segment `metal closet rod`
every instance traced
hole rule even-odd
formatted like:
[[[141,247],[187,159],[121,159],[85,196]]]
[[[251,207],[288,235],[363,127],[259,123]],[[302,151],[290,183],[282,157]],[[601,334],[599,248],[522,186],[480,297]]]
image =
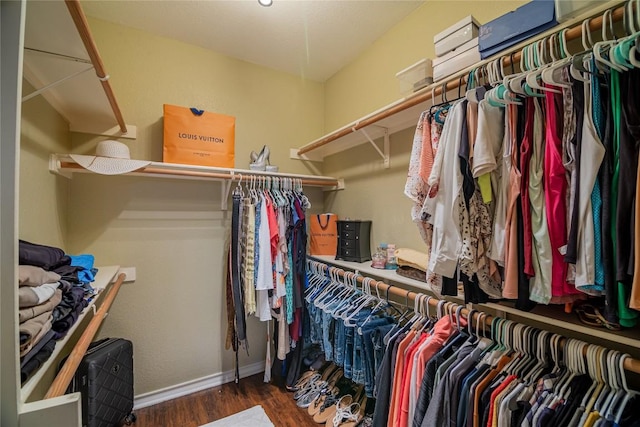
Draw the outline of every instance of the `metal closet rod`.
[[[79,0],[65,0],[66,5],[72,18],[85,47],[96,72],[97,76],[101,83],[121,132],[127,134],[127,128],[119,106],[109,82],[109,76],[106,71],[94,40],[89,29],[88,23]]]
[[[352,126],[345,127],[328,135],[324,138],[299,149],[296,154],[302,155],[368,126],[376,123],[381,120],[422,103],[442,94],[444,87],[444,92],[450,91],[466,84],[468,76],[456,74],[455,76],[444,80],[444,82],[435,83],[428,88],[422,89],[420,93],[362,120],[357,122]],[[518,63],[522,54],[522,49],[502,55],[501,60],[505,68],[513,63]],[[581,24],[577,24],[566,31],[566,40],[569,41],[582,37],[582,33]],[[604,17],[601,15],[589,20],[589,28],[591,32],[601,29]],[[612,13],[612,20],[616,22],[623,19],[625,6],[624,5],[614,9]],[[479,62],[475,68],[483,66],[496,60],[490,59]],[[565,28],[559,28],[558,31],[562,31]],[[538,39],[530,39],[533,42]]]
[[[361,283],[366,279],[371,279],[370,286],[375,287],[377,291],[381,291],[388,295],[390,294],[410,300],[414,301],[419,294],[415,292],[406,290],[389,284],[341,269],[341,268],[330,266],[322,262],[313,260],[312,262],[324,268],[327,268],[330,273],[335,273],[342,277],[346,275],[349,277],[355,276],[357,281]],[[484,322],[484,326],[490,328],[494,317],[478,311],[473,311],[471,322],[476,323],[482,319]],[[640,373],[640,360],[629,357],[624,360],[624,369],[630,372]],[[429,305],[437,307],[441,300],[433,297],[428,300]],[[463,306],[460,314],[469,319],[470,310]],[[460,307],[460,304],[446,301],[445,307],[449,306]]]

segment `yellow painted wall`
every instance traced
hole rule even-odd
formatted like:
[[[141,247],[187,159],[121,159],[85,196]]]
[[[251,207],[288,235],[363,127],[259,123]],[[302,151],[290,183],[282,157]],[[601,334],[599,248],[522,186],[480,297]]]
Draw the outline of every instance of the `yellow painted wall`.
[[[118,177],[78,174],[71,181],[49,174],[46,163],[50,152],[93,153],[97,142],[105,138],[84,134],[69,134],[67,123],[42,115],[42,102],[34,99],[24,105],[21,176],[21,236],[37,242],[60,245],[70,254],[93,253],[98,265],[134,266],[137,270],[137,282],[123,286],[99,335],[130,338],[134,343],[135,361],[135,394],[139,395],[197,379],[214,377],[234,368],[233,352],[225,350],[226,320],[224,281],[224,253],[230,215],[221,211],[221,183],[189,180]],[[130,147],[132,158],[162,161],[162,103],[191,106],[236,116],[236,168],[248,168],[250,150],[259,151],[265,143],[271,148],[271,163],[278,165],[283,172],[312,173],[304,164],[288,159],[289,149],[322,132],[324,93],[321,84],[233,59],[200,48],[117,25],[90,19],[90,27],[110,75],[113,88],[127,123],[137,126],[138,136],[135,141],[121,140]],[[251,318],[248,323],[250,351],[240,353],[240,366],[264,363],[266,325]],[[307,189],[315,210],[322,211],[322,192],[318,189]]]
[[[50,173],[48,169],[49,153],[67,153],[71,147],[71,140],[67,124],[61,115],[54,110],[42,96],[38,96],[22,103],[19,203],[19,237],[23,240],[60,247],[66,247],[68,208],[69,181],[65,178]],[[23,80],[23,94],[26,95],[35,89],[27,82]]]
[[[379,39],[355,61],[340,71],[326,82],[325,101],[326,134],[388,104],[401,98],[396,73],[421,59],[434,57],[433,36],[465,17],[471,14],[481,23],[487,22],[527,2],[524,1],[441,1],[430,0]],[[331,194],[325,198],[325,208],[343,217],[372,220],[371,244],[373,250],[381,241],[419,250],[426,249],[410,217],[411,201],[403,194],[415,128],[391,134],[391,168],[384,169],[381,158],[368,144],[359,146],[326,158],[322,168],[325,175],[344,177],[347,190]]]
[[[377,40],[361,55],[353,62],[341,70],[326,82],[325,101],[325,133],[330,132],[388,104],[402,97],[395,74],[422,59],[435,57],[433,36],[469,15],[473,15],[480,24],[488,22],[497,17],[524,4],[527,0],[499,1],[473,0],[460,1],[456,0],[427,0],[422,6]]]
[[[134,341],[136,373],[135,394],[148,393],[199,378],[214,376],[233,368],[233,353],[223,349],[226,331],[223,281],[224,249],[230,216],[220,210],[220,184],[208,182],[134,177],[105,177],[81,173],[69,182],[45,172],[48,152],[92,153],[100,137],[73,133],[71,140],[58,119],[42,120],[41,109],[24,105],[20,215],[22,237],[63,246],[69,253],[95,253],[98,266],[114,264],[137,267],[137,281],[123,287],[99,335],[126,337]],[[312,173],[303,163],[288,159],[288,151],[399,97],[395,72],[430,54],[432,35],[471,12],[481,21],[500,14],[520,2],[429,2],[372,45],[363,55],[323,85],[233,59],[200,48],[91,18],[90,25],[127,123],[138,126],[138,139],[124,142],[131,148],[132,158],[162,160],[162,103],[169,103],[200,108],[236,116],[236,167],[247,168],[249,152],[268,144],[272,152],[271,161],[285,172]],[[411,146],[412,130],[392,135],[392,168],[384,171],[371,149],[360,147],[326,160],[323,173],[347,177],[347,190],[323,196],[321,190],[309,189],[314,212],[333,211],[347,217],[373,219],[373,243],[382,240],[415,247],[419,242],[416,231],[408,221],[409,203],[402,193]],[[250,357],[241,352],[240,365],[259,363],[264,359],[264,325],[252,319],[249,323]],[[59,212],[56,219],[34,211],[42,198],[50,195]],[[24,171],[37,168],[39,176],[31,182]]]

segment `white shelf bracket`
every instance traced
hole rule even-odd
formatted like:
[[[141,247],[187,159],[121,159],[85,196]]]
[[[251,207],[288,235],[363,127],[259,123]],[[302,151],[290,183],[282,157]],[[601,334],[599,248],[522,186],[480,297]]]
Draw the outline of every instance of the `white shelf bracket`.
[[[390,148],[389,135],[388,128],[380,127],[384,133],[383,149],[382,151],[369,135],[364,128],[358,130],[365,136],[365,137],[370,143],[377,152],[382,157],[385,169],[390,168]]]
[[[66,81],[78,76],[86,72],[94,69],[94,67],[92,66],[90,67],[63,78],[34,91],[27,95],[22,98],[22,103],[34,97],[39,95],[47,90],[59,85]]]
[[[51,154],[49,160],[49,170],[50,172],[64,177],[70,179],[72,178],[72,173],[70,172],[61,170],[61,163],[58,156],[55,154]]]

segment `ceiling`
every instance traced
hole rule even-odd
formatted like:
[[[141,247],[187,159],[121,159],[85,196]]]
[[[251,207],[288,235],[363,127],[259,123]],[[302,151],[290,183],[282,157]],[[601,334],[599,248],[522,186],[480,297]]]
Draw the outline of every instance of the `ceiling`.
[[[275,0],[270,7],[260,6],[257,0],[208,0],[204,1],[184,0],[160,1],[136,0],[132,1],[84,0],[82,5],[86,15],[199,46],[245,61],[301,76],[307,79],[323,82],[352,61],[382,35],[421,5],[425,0]]]

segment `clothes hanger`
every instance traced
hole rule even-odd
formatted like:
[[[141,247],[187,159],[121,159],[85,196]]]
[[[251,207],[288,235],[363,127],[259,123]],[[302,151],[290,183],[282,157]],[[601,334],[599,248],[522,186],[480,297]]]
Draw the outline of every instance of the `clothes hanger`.
[[[350,291],[343,281],[342,283],[339,279],[340,274],[345,274],[344,270],[335,268],[332,272],[332,287],[325,293],[318,298],[314,301],[314,305],[327,313],[328,306],[336,300],[340,299],[343,295],[346,296]]]
[[[241,197],[243,200],[244,196],[244,191],[241,184],[242,182],[243,175],[242,174],[238,174],[239,176],[239,180],[233,192],[233,195]]]
[[[334,267],[328,270],[329,282],[321,292],[313,299],[312,303],[319,309],[323,309],[323,302],[326,297],[334,292],[334,290],[338,288],[338,283],[339,283],[336,279],[336,274],[337,268]]]
[[[502,370],[505,374],[510,375],[514,374],[515,370],[522,362],[524,355],[521,346],[521,333],[523,325],[521,324],[515,324],[509,320],[505,327],[504,342],[509,352],[512,356],[511,360]]]
[[[510,57],[511,59],[512,74],[504,77],[503,83],[508,89],[511,92],[517,95],[527,96],[527,95],[522,85],[524,80],[525,71],[524,64],[524,56],[525,58],[524,48],[522,53],[521,53],[519,66],[520,72],[516,74],[514,68],[514,63],[513,59],[514,53],[512,52]]]
[[[617,381],[615,370],[615,361],[618,356],[618,352],[614,351],[610,351],[605,359],[606,365],[607,381],[608,389],[606,393],[600,396],[595,405],[596,410],[603,416],[607,411],[619,388]]]
[[[495,363],[490,362],[495,362],[499,358],[498,353],[502,353],[502,348],[499,337],[500,324],[502,323],[503,319],[498,317],[494,317],[491,322],[490,327],[490,335],[492,340],[494,344],[491,348],[487,349],[485,354],[490,364],[494,365]]]
[[[541,70],[540,74],[541,80],[545,83],[559,87],[568,89],[572,87],[571,83],[563,79],[562,71],[570,62],[570,57],[566,56],[566,53],[561,46],[561,42],[557,41],[557,44],[559,56],[556,57],[553,53],[551,55],[553,62]],[[557,34],[556,37],[551,40],[559,40]],[[553,52],[553,48],[549,51]]]
[[[482,86],[480,84],[478,76],[479,68],[474,68],[469,74],[467,81],[467,89],[465,93],[466,99],[470,102],[479,103],[480,99],[478,88],[479,90]]]
[[[467,331],[466,331],[468,335],[475,335],[478,339],[480,338],[479,329],[478,327],[480,322],[476,320],[476,329],[474,333],[473,327],[474,317],[477,313],[479,319],[479,313],[476,309],[472,308],[468,311],[467,316]]]
[[[613,395],[609,404],[606,409],[602,414],[606,419],[612,419],[614,418],[618,408],[624,399],[626,392],[622,386],[622,382],[620,370],[618,368],[618,363],[622,358],[623,354],[618,352],[615,358],[609,368],[612,371],[615,378],[616,386],[616,390],[612,393]]]
[[[376,297],[371,294],[370,284],[373,279],[366,277],[363,280],[363,296],[358,304],[354,301],[353,305],[357,307],[351,309],[350,313],[344,313],[340,316],[343,320],[346,327],[353,327],[357,326],[357,322],[352,321],[354,317],[361,313],[363,309],[371,303],[376,301]]]
[[[311,260],[307,260],[308,262],[307,272],[311,277],[308,283],[308,287],[304,290],[305,296],[305,300],[309,303],[321,288],[321,284],[323,283],[325,275],[320,273],[320,265],[315,261]]]
[[[597,64],[601,64],[619,72],[627,71],[626,69],[612,62],[608,59],[602,56],[603,51],[609,51],[610,46],[617,44],[613,30],[612,10],[606,10],[603,15],[602,36],[603,41],[595,43],[593,47],[593,54]],[[608,23],[612,35],[612,39],[608,39],[607,25],[604,23]],[[602,71],[609,72],[606,68],[601,68]]]
[[[548,365],[547,354],[548,345],[547,338],[550,338],[551,333],[543,330],[535,337],[535,357],[537,362],[525,376],[522,380],[524,384],[529,385],[536,381],[544,369]]]
[[[620,359],[618,367],[619,369],[619,375],[621,379],[622,387],[625,393],[624,399],[619,406],[618,410],[615,415],[614,420],[615,424],[619,426],[623,414],[625,409],[631,398],[638,395],[638,391],[630,390],[628,387],[626,379],[626,374],[624,368],[624,361],[629,357],[627,354],[623,354]]]
[[[354,285],[352,282],[353,273],[347,272],[345,276],[345,281],[350,291],[346,297],[342,297],[336,306],[327,310],[335,320],[343,320],[343,313],[350,313],[351,309],[354,308],[354,304],[358,304],[364,295],[364,291],[357,288],[357,279]]]
[[[521,66],[522,74],[519,80],[519,86],[522,87],[525,96],[532,97],[544,97],[544,95],[537,92],[530,87],[526,81],[526,77],[530,71],[534,70],[537,67],[534,63],[534,54],[533,45],[528,45],[523,49],[521,57]]]
[[[495,97],[494,102],[503,106],[510,105],[508,104],[522,105],[515,92],[512,91],[510,87],[510,80],[518,76],[515,72],[515,68],[512,61],[511,66],[511,74],[505,74],[504,65],[504,58],[502,57],[495,61],[496,67],[499,65],[500,74],[501,80],[496,87],[496,90],[493,95]]]
[[[532,89],[539,90],[544,92],[557,93],[562,93],[562,91],[551,87],[544,86],[539,84],[539,79],[541,79],[541,72],[546,68],[548,64],[544,63],[545,59],[544,44],[539,41],[534,44],[534,57],[534,62],[537,68],[533,70],[526,75],[525,79],[528,85]],[[537,62],[535,58],[539,58]]]
[[[554,387],[554,395],[564,395],[566,388],[576,374],[575,369],[575,358],[577,357],[575,353],[576,340],[572,339],[567,339],[564,344],[563,353],[563,365],[564,369],[562,373],[559,377]]]
[[[600,354],[605,350],[601,347],[593,345],[589,345],[587,349],[588,371],[593,383],[584,396],[581,402],[581,405],[584,409],[583,414],[578,424],[579,425],[583,425],[593,406],[605,383],[602,377],[600,361],[601,361]]]
[[[593,41],[589,27],[590,19],[587,19],[582,22],[581,28],[582,32],[582,36],[581,40],[584,51],[573,55],[569,71],[572,77],[577,80],[584,82],[589,82],[590,78],[587,76],[593,73],[586,68],[584,64],[589,61],[593,54],[592,50],[593,46]],[[586,73],[587,77],[584,77]]]
[[[485,97],[490,104],[495,107],[499,107],[503,108],[507,105],[515,104],[516,105],[521,105],[521,102],[509,95],[510,93],[507,88],[508,86],[504,84],[505,79],[503,62],[502,57],[500,57],[490,63],[490,76],[491,74],[490,83],[494,88],[489,90],[485,95]]]
[[[633,50],[634,45],[638,50],[638,41],[640,38],[640,28],[636,29],[635,19],[633,13],[633,1],[629,1],[624,10],[623,18],[626,37],[620,39],[617,45],[610,50],[610,59],[615,63],[627,69],[633,68],[637,65],[631,61],[636,59]]]
[[[604,383],[604,386],[599,394],[595,400],[595,401],[591,410],[600,412],[602,408],[604,403],[611,392],[611,384],[609,379],[608,364],[607,362],[610,356],[610,354],[614,352],[613,350],[604,350],[600,355],[600,365],[602,373],[602,379]]]
[[[559,399],[565,399],[570,392],[569,387],[572,381],[575,377],[586,373],[586,368],[584,358],[584,353],[587,344],[584,342],[573,340],[570,349],[568,366],[571,373],[558,394]]]
[[[441,87],[441,95],[442,103],[434,105],[430,108],[430,114],[438,124],[443,125],[445,121],[445,117],[443,117],[443,113],[449,110],[452,104],[447,100],[446,94],[447,90],[446,87],[446,83],[443,83]]]
[[[378,301],[377,302],[376,296],[372,294],[371,287],[372,278],[366,277],[363,280],[363,287],[362,291],[364,294],[364,296],[360,298],[360,304],[352,311],[350,315],[345,318],[344,317],[345,325],[349,326],[357,326],[350,321],[357,315],[368,306],[372,304],[376,305]],[[350,323],[347,325],[347,320]]]
[[[536,340],[539,332],[530,326],[525,326],[522,343],[522,349],[525,356],[521,365],[516,368],[514,374],[519,378],[526,378],[538,364],[539,360],[534,352],[534,346],[533,344]]]
[[[375,285],[377,304],[374,306],[369,314],[365,319],[359,327],[358,325],[357,332],[362,336],[362,327],[369,323],[372,318],[378,313],[384,310],[386,302],[380,297],[379,288],[379,281],[375,281]]]
[[[357,275],[351,272],[345,272],[343,279],[344,285],[347,290],[346,295],[339,298],[334,298],[328,305],[333,305],[337,299],[338,303],[332,308],[328,308],[327,312],[333,316],[336,320],[340,319],[339,314],[344,310],[350,306],[353,301],[361,296],[361,292],[357,287]]]
[[[338,278],[338,273],[339,269],[333,267],[328,271],[329,277],[329,283],[325,287],[323,291],[313,300],[313,304],[318,308],[324,311],[324,301],[326,300],[337,292],[342,290],[342,285]]]
[[[619,421],[626,406],[630,398],[637,394],[637,392],[632,391],[628,388],[624,368],[624,360],[629,356],[625,354],[618,352],[614,365],[610,366],[610,369],[614,372],[617,386],[618,384],[618,389],[605,413],[607,419]]]
[[[420,299],[420,303],[419,304],[422,317],[419,322],[420,324],[417,329],[417,333],[414,341],[420,338],[421,333],[428,329],[432,327],[434,323],[429,313],[429,302],[433,297],[423,294]]]

